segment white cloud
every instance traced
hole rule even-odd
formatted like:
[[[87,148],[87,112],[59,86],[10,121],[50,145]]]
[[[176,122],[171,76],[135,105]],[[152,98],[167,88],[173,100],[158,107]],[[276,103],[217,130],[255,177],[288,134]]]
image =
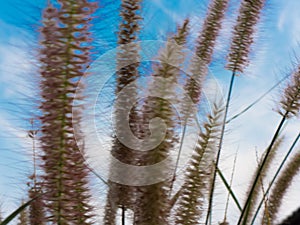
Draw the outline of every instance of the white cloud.
[[[283,8],[278,19],[277,28],[282,32],[288,32],[289,37],[292,42],[293,46],[294,47],[299,45],[300,37],[300,25],[299,27],[300,16],[299,12],[300,2],[298,1],[292,0],[288,0],[283,2]]]
[[[4,97],[9,98],[20,94],[21,93],[31,97],[33,88],[30,88],[30,82],[35,80],[36,78],[33,70],[35,67],[32,61],[31,56],[28,56],[28,48],[22,47],[24,48],[14,46],[10,44],[0,45],[0,56],[1,54],[0,63],[0,79],[2,83],[4,91]],[[11,43],[17,42],[18,40],[14,39]]]
[[[33,105],[32,100],[23,100],[34,97],[34,94],[37,89],[36,87],[32,88],[36,79],[34,71],[35,66],[32,62],[33,55],[32,50],[28,45],[29,40],[26,32],[19,28],[6,23],[0,20],[1,27],[7,32],[6,36],[0,36],[0,78],[1,82],[0,87],[1,90],[0,95],[1,106],[0,117],[0,142],[1,146],[0,155],[0,164],[2,173],[0,177],[0,191],[3,195],[0,200],[3,204],[3,212],[4,216],[16,209],[20,204],[22,196],[26,199],[24,189],[26,181],[26,176],[29,169],[29,163],[25,164],[31,159],[32,140],[27,135],[27,131],[21,128],[22,124],[25,124],[24,117],[28,116],[29,112],[22,107],[27,104]],[[28,120],[28,128],[30,124]],[[24,180],[24,188],[22,186]],[[16,110],[20,111],[18,114]]]

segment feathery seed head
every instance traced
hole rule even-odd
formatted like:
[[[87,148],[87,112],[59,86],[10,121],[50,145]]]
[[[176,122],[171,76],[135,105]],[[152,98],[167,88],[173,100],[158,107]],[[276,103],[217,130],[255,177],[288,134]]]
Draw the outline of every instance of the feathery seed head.
[[[40,51],[41,71],[41,80],[40,84],[42,101],[40,107],[42,114],[40,118],[42,124],[41,129],[42,134],[40,138],[41,143],[44,174],[43,178],[45,190],[44,201],[48,213],[47,222],[62,224],[74,224],[87,225],[91,224],[91,211],[92,207],[89,204],[90,199],[87,178],[88,174],[88,170],[84,163],[83,157],[78,147],[73,131],[73,123],[80,124],[81,117],[79,113],[74,113],[72,104],[75,97],[81,99],[83,96],[75,96],[78,80],[83,76],[86,65],[90,63],[88,43],[91,41],[88,29],[90,25],[90,17],[96,6],[95,3],[91,3],[85,0],[59,0],[60,7],[56,8],[50,5],[44,10],[43,19],[43,25],[41,32],[43,36],[41,41],[42,47]]]
[[[206,65],[210,63],[212,58],[213,49],[215,45],[215,42],[219,33],[221,28],[221,24],[225,14],[228,4],[229,0],[212,0],[209,6],[209,10],[205,19],[202,30],[199,37],[198,36],[196,54],[201,60],[205,62]]]
[[[300,154],[298,153],[291,158],[289,162],[281,173],[275,185],[269,198],[268,211],[268,219],[271,221],[275,221],[277,217],[283,198],[288,189],[291,184],[294,177],[299,173],[300,167]],[[266,217],[264,221],[265,223],[267,218]]]
[[[294,72],[289,83],[285,89],[281,100],[280,103],[281,108],[277,109],[281,116],[282,115],[286,115],[288,117],[296,116],[299,114],[300,106],[300,67],[299,65],[296,71],[294,71]]]
[[[234,72],[243,72],[245,67],[248,65],[249,61],[248,56],[249,56],[251,44],[253,43],[253,37],[255,30],[255,26],[258,22],[260,17],[260,13],[264,5],[265,0],[243,0],[240,7],[239,13],[236,24],[234,28],[230,51],[229,55],[227,56],[228,62],[226,68]]]

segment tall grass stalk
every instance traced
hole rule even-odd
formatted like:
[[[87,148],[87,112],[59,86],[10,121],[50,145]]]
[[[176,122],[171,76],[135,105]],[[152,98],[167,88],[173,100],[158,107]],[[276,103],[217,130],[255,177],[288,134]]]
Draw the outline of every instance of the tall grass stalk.
[[[118,38],[118,44],[119,48],[117,54],[117,81],[115,93],[117,96],[121,90],[129,84],[136,81],[139,76],[138,68],[139,64],[139,47],[136,42],[139,38],[140,22],[142,19],[140,10],[141,10],[141,0],[122,0],[121,3],[120,13],[121,21],[119,25]],[[109,225],[115,224],[116,215],[117,209],[132,209],[136,206],[134,205],[135,197],[133,196],[134,188],[129,186],[109,181],[108,183],[109,187],[106,203],[104,220],[104,224]],[[118,137],[114,137],[112,148],[112,155],[117,159],[124,163],[130,164],[134,164],[134,150],[121,143],[118,139]],[[120,106],[116,108],[115,115],[115,124],[118,130],[123,131],[122,136],[126,136],[125,132],[126,128],[121,125],[125,124],[120,119],[126,112],[123,107],[128,99],[135,99],[137,92],[137,87],[133,84],[130,91],[120,96],[121,101]],[[134,112],[129,115],[130,117],[128,122],[132,125],[132,131],[136,136],[137,132],[137,127],[138,115]],[[112,171],[114,168],[110,168]]]
[[[230,49],[228,56],[228,62],[226,67],[232,72],[231,78],[228,90],[225,111],[222,128],[218,151],[216,159],[216,167],[218,167],[222,149],[223,141],[228,113],[235,77],[237,74],[237,72],[243,72],[248,63],[248,58],[250,50],[251,45],[253,41],[254,29],[256,25],[259,20],[260,14],[264,4],[264,0],[259,0],[249,1],[243,0],[239,9],[239,13],[235,27],[234,26],[233,36]],[[208,224],[211,217],[211,213],[212,209],[217,170],[215,169],[213,176],[212,187],[209,199],[208,213],[206,219],[206,225]]]
[[[80,140],[75,138],[73,129],[80,129],[79,125],[81,118],[81,106],[73,106],[74,99],[80,100],[84,97],[75,94],[80,79],[84,74],[84,70],[90,61],[89,56],[90,47],[87,46],[91,39],[89,31],[91,15],[96,6],[96,3],[91,3],[85,0],[58,0],[58,5],[49,4],[43,13],[43,26],[40,31],[42,35],[40,55],[39,55],[41,67],[41,80],[40,84],[41,94],[41,102],[40,107],[42,114],[40,117],[41,127],[41,133],[40,142],[43,153],[42,158],[43,162],[41,166],[44,169],[43,182],[45,193],[43,197],[47,211],[47,223],[52,223],[60,225],[74,224],[83,225],[88,225],[93,224],[92,219],[92,209],[88,183],[88,169],[86,168],[83,156],[84,152],[79,149]],[[76,127],[72,126],[76,123]]]

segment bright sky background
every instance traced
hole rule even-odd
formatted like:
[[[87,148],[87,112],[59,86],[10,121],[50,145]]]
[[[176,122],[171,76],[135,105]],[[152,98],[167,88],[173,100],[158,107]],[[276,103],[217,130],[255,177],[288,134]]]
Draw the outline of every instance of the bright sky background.
[[[31,172],[31,141],[27,136],[27,131],[30,127],[29,121],[37,111],[35,107],[37,102],[38,80],[36,60],[38,37],[37,31],[39,26],[41,11],[46,1],[38,0],[7,0],[0,2],[0,122],[0,202],[5,215],[10,212],[18,206],[22,198],[26,198],[26,187],[27,177]],[[282,77],[288,73],[296,56],[300,57],[299,49],[300,33],[300,1],[290,0],[270,0],[266,5],[258,31],[251,62],[247,72],[237,78],[229,115],[233,115],[251,103],[270,88]],[[243,195],[247,189],[247,182],[251,177],[251,173],[256,166],[255,149],[261,153],[268,144],[280,117],[273,109],[276,108],[276,102],[280,97],[280,88],[269,95],[255,107],[232,123],[228,128],[222,163],[225,174],[229,177],[235,153],[238,149],[238,159],[233,187],[242,201]],[[188,16],[191,21],[191,35],[190,42],[196,38],[201,25],[208,0],[180,0],[176,1],[162,0],[145,0],[143,14],[145,18],[141,35],[141,40],[166,40],[167,35],[174,31],[177,23],[181,23]],[[118,14],[119,0],[112,4],[101,0],[103,8],[99,12],[93,32],[97,43],[95,50],[101,54],[116,46],[116,32],[118,24]],[[222,35],[218,40],[214,61],[210,67],[211,71],[218,80],[222,87],[226,88],[229,81],[229,73],[224,71],[225,58],[229,43],[234,16],[238,6],[238,0],[232,0],[231,4],[223,26]],[[281,220],[299,206],[299,194],[300,176],[298,176],[284,202],[280,215]],[[286,129],[288,134],[287,143],[294,138],[299,130],[299,121],[292,121]],[[221,220],[223,216],[224,206],[222,198],[215,200],[217,210],[214,215]],[[232,203],[228,221],[235,221],[236,217],[234,207]],[[103,190],[103,185],[98,183],[93,189]],[[216,191],[221,196],[224,190],[221,185]]]

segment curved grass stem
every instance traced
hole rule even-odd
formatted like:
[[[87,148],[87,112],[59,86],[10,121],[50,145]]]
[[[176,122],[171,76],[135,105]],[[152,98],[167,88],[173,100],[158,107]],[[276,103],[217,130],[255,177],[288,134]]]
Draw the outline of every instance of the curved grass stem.
[[[274,176],[273,176],[272,180],[269,185],[267,189],[264,194],[263,198],[261,200],[257,209],[251,222],[251,225],[253,225],[255,221],[263,203],[271,188],[277,178],[279,174],[286,162],[288,158],[292,152],[298,141],[300,137],[300,133],[299,133],[292,144],[284,159],[282,161]]]
[[[245,113],[249,110],[255,105],[261,101],[263,99],[271,92],[276,88],[284,81],[289,77],[290,77],[290,74],[287,75],[280,80],[269,89],[263,94],[254,101],[249,105],[246,107],[241,111],[226,121],[226,123],[230,123],[233,120],[237,118]]]
[[[235,71],[233,71],[229,87],[228,94],[226,102],[225,111],[222,125],[220,138],[218,150],[216,159],[215,166],[210,193],[209,200],[208,210],[205,224],[207,225],[211,216],[212,212],[213,197],[214,193],[216,179],[217,171],[218,166],[221,154],[221,152],[224,136],[226,125],[227,118],[229,106],[233,88],[235,76]]]
[[[269,155],[277,139],[282,128],[283,127],[288,115],[288,112],[286,112],[283,116],[277,128],[270,144],[268,148],[267,149],[266,153],[260,166],[257,173],[248,195],[242,211],[239,219],[237,225],[243,224],[244,225],[246,224],[248,213],[249,212],[248,210],[249,206],[252,196],[260,177],[262,171],[264,166],[266,163]]]

